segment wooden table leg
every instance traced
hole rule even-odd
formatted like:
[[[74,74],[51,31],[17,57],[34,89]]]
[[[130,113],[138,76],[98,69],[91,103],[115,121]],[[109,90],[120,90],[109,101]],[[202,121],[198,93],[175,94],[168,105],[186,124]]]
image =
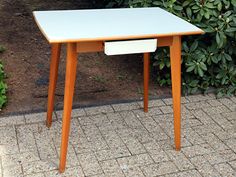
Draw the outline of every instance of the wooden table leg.
[[[144,108],[144,112],[148,112],[148,94],[149,80],[149,76],[150,72],[149,74],[150,62],[150,53],[144,53],[144,57],[143,60],[144,64],[143,65],[144,81],[144,96],[143,100]]]
[[[68,143],[70,127],[70,123],[72,107],[73,98],[75,82],[76,78],[77,55],[76,50],[76,43],[68,43],[67,46],[67,52],[66,71],[65,87],[64,102],[63,120],[62,125],[62,137],[61,144],[60,163],[59,170],[61,173],[64,172],[66,164],[66,160]]]
[[[58,71],[58,67],[60,55],[61,45],[60,43],[56,43],[51,45],[51,52],[50,75],[49,80],[48,97],[48,101],[47,114],[47,118],[46,123],[47,127],[50,127],[52,122],[52,116],[54,105],[55,90],[57,81]]]
[[[175,144],[176,150],[180,150],[181,144],[181,36],[174,36],[173,39],[173,43],[171,47],[170,45],[170,52],[171,68],[171,72],[172,90],[173,103],[174,117],[174,126]]]

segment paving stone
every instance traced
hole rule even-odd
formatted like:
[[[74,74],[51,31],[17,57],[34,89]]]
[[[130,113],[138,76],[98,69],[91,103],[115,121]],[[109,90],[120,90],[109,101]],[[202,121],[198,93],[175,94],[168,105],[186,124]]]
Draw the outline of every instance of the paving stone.
[[[97,157],[99,161],[108,160],[116,158],[126,157],[131,155],[127,148],[123,147],[115,147],[117,148],[110,149],[106,149],[99,151],[97,151],[95,152],[96,156]]]
[[[202,177],[200,173],[196,170],[188,170],[190,171],[185,171],[171,174],[167,175],[164,176],[166,177]]]
[[[222,104],[222,103],[215,99],[211,99],[213,100],[207,100],[207,104],[208,103],[212,106],[221,106]]]
[[[223,155],[218,152],[214,152],[210,154],[206,154],[202,156],[212,165],[218,164],[221,163],[228,161],[227,160]]]
[[[235,171],[236,169],[236,160],[228,162]]]
[[[158,143],[154,140],[152,141],[150,141],[143,144],[143,145],[146,149],[148,153],[153,153],[153,154],[157,153],[161,150],[162,150],[159,144],[160,143]]]
[[[167,105],[172,105],[173,103],[173,99],[171,98],[166,98],[161,100]],[[186,97],[181,97],[181,104],[184,104],[189,102],[188,98],[187,100]]]
[[[72,109],[71,116],[73,118],[77,117],[86,116],[86,113],[84,109],[82,108],[78,108],[76,109]],[[57,117],[57,119],[62,119],[63,111],[64,110],[58,110],[60,111],[55,111],[55,113]]]
[[[213,149],[207,144],[199,144],[201,145],[196,145],[188,147],[182,148],[182,152],[187,156],[187,158],[201,155],[208,154],[213,152]]]
[[[225,106],[223,104],[222,106],[218,106],[214,107],[203,108],[203,112],[204,111],[209,115],[219,114],[229,112],[231,111]]]
[[[109,113],[114,112],[113,108],[109,105],[105,105],[107,106],[102,106],[92,107],[84,108],[84,109],[88,116],[89,115],[94,115],[104,113]]]
[[[148,106],[149,108],[154,107],[164,106],[165,104],[161,99],[157,99],[155,100],[149,100],[148,102]],[[143,101],[139,101],[138,104],[139,104],[142,109],[143,107]]]
[[[191,95],[187,97],[186,97],[188,101],[189,99],[189,102],[195,102],[204,101],[212,98],[208,95],[196,94],[198,95]]]
[[[232,169],[230,165],[226,163],[220,163],[222,164],[218,164],[214,165],[215,169],[223,176],[231,177],[235,177],[236,173],[236,171]]]
[[[120,112],[121,117],[122,117],[130,129],[131,128],[138,128],[143,127],[143,126],[139,120],[135,115],[133,112],[129,111],[122,111],[124,112]]]
[[[232,138],[232,139],[225,140],[225,142],[236,154],[236,138]]]
[[[236,160],[236,154],[233,150],[229,149],[227,150],[219,151],[218,153],[223,156],[223,159],[224,157],[227,161],[231,161]]]
[[[3,175],[2,165],[1,158],[0,156],[0,175]]]
[[[168,150],[175,148],[174,147],[174,143],[173,139],[169,139],[171,138],[165,140],[159,141],[158,142],[158,143],[161,149]]]
[[[202,101],[200,102],[195,102],[189,103],[185,105],[187,109],[192,110],[200,109],[205,108],[207,108],[211,106],[211,105],[206,102],[207,101]]]
[[[49,171],[45,173],[45,176],[48,177],[70,177],[74,176],[79,177],[84,177],[84,174],[82,168],[79,166],[75,166],[77,167],[67,168],[66,169],[64,173],[61,173],[57,170]]]
[[[139,141],[138,139],[130,137],[127,136],[125,139],[123,136],[123,140],[125,144],[131,153],[133,155],[137,154],[146,153],[146,149],[144,147]]]
[[[218,130],[220,131],[215,131],[214,133],[219,139],[223,141],[231,138],[236,138],[236,134],[235,133],[234,134],[235,130],[225,130],[227,131],[223,130]]]
[[[145,166],[140,167],[144,174],[145,175],[149,177],[154,177],[160,175],[164,175],[169,173],[173,173],[178,171],[176,167],[173,162],[167,161],[169,162],[164,162],[156,164],[153,164]]]
[[[123,167],[123,169],[122,169],[124,174],[125,174],[126,177],[144,177],[144,174],[142,172],[139,167]]]
[[[45,112],[43,112],[41,113],[27,114],[25,115],[26,123],[33,123],[44,122],[46,121],[47,113]],[[53,114],[52,119],[55,120],[56,120],[56,117],[54,113]]]
[[[68,145],[67,156],[66,167],[68,168],[80,166],[80,164],[77,157],[74,149],[72,145],[70,144]],[[60,152],[60,147],[57,147],[57,152],[59,158]],[[58,161],[58,159],[56,159],[55,163],[59,162]]]
[[[186,129],[190,127],[200,126],[203,125],[201,121],[198,119],[194,117],[193,118],[185,119],[183,119],[181,123],[182,123],[182,128],[186,128]]]
[[[225,130],[232,129],[236,128],[235,127],[230,121],[222,116],[223,115],[218,114],[216,115],[211,116],[214,121]]]
[[[91,141],[90,143],[87,139],[88,138],[82,137],[77,138],[79,139],[79,140],[78,144],[74,145],[74,149],[77,155],[78,154],[91,152],[95,149]]]
[[[218,124],[214,123],[209,123],[211,124],[207,124],[200,126],[192,127],[193,130],[200,135],[209,133],[218,134],[218,132],[224,132],[224,131]]]
[[[105,140],[110,148],[121,147],[125,147],[125,145],[121,138],[120,138],[116,132],[112,131],[109,131],[105,133],[104,132],[103,136]]]
[[[22,163],[23,171],[25,175],[27,175],[32,174],[45,172],[57,169],[58,167],[58,165],[53,162],[56,161],[52,159],[50,160],[48,159],[44,161],[43,160],[31,162]]]
[[[11,154],[13,154],[19,152],[19,147],[18,149],[17,141],[16,132],[14,126],[7,126],[5,127],[0,127],[0,155]]]
[[[216,151],[225,150],[229,148],[217,137],[212,133],[206,133],[208,134],[203,134],[201,135],[206,142],[214,149],[215,149]]]
[[[236,97],[235,96],[233,97],[229,98],[235,103],[236,103]]]
[[[106,115],[101,114],[103,115],[98,115],[90,116],[90,118],[93,123],[94,124],[99,127],[101,127],[105,125],[111,125],[109,120]]]
[[[86,153],[84,154],[78,154],[78,158],[85,175],[86,176],[99,174],[103,173],[103,172],[97,160],[97,159],[93,153]]]
[[[220,114],[225,118],[229,120],[236,120],[236,111],[232,112],[224,113]]]
[[[212,118],[203,111],[201,110],[193,110],[192,112],[194,116],[198,119],[204,124],[209,124],[213,123],[214,124],[215,123]]]
[[[110,121],[112,125],[113,129],[117,130],[118,129],[124,129],[128,128],[128,126],[124,120],[119,113],[108,113],[107,116]]]
[[[126,167],[132,167],[143,166],[148,165],[153,163],[153,161],[150,156],[146,153],[144,154],[135,155],[128,157],[118,158],[117,160],[121,168],[124,169]]]
[[[152,116],[160,114],[162,114],[161,110],[159,108],[155,107],[151,108],[150,107],[147,113],[142,110],[142,109],[133,110],[133,111],[136,116],[136,117],[140,118],[141,117]]]
[[[53,140],[51,138],[47,133],[48,132],[42,132],[40,133],[35,133],[35,137],[36,143],[40,158],[43,160],[55,158],[57,158],[56,148],[54,144],[53,145]]]
[[[14,166],[18,166],[22,164],[23,163],[36,161],[40,160],[38,155],[37,152],[22,152],[24,153],[20,153],[8,155],[3,155],[1,159],[2,159],[2,164],[3,168]]]
[[[207,160],[202,156],[196,156],[190,159],[190,160],[192,163],[201,174],[204,177],[214,176],[215,177],[220,177],[221,175],[217,172],[215,168],[214,169]]]
[[[177,151],[173,150],[169,150],[165,152],[168,154],[168,155],[171,161],[173,161],[180,171],[191,170],[189,169],[194,169],[194,167],[191,163],[182,152]]]
[[[135,105],[142,106],[141,102],[128,103],[116,108],[121,110],[118,112],[113,112],[115,108],[105,106],[88,109],[90,115],[86,115],[86,111],[77,110],[78,111],[75,119],[71,119],[71,125],[67,161],[67,168],[64,174],[59,174],[58,170],[58,166],[61,141],[61,135],[62,119],[56,119],[49,130],[45,125],[45,113],[40,113],[29,115],[27,120],[23,118],[8,117],[9,122],[4,118],[0,118],[0,175],[5,174],[12,177],[18,176],[24,177],[68,176],[109,177],[114,176],[118,177],[131,176],[163,176],[167,177],[174,176],[230,176],[234,175],[236,168],[236,151],[235,153],[236,135],[235,129],[236,121],[235,110],[231,109],[236,105],[233,98],[228,99],[216,100],[214,95],[200,96],[186,97],[186,104],[182,104],[182,124],[181,145],[182,149],[178,152],[174,150],[173,115],[171,111],[172,99],[159,100],[155,100],[151,103],[150,114],[143,113],[142,109],[138,109],[132,106]],[[201,109],[195,109],[194,105],[201,107],[205,102],[208,106]]]
[[[150,155],[154,161],[155,163],[166,162],[164,161],[169,161],[168,155],[167,155],[165,151],[161,150],[158,151],[160,152],[156,152],[152,151],[150,154]]]
[[[20,165],[16,165],[18,166],[13,166],[7,167],[3,169],[3,176],[6,177],[23,177],[23,173]]]
[[[33,174],[24,176],[25,177],[44,177],[46,176],[42,173],[35,173],[37,174]]]
[[[112,159],[112,160],[103,161],[99,163],[105,174],[117,174],[117,176],[124,176],[124,174],[123,174],[121,169],[119,165],[116,160]]]
[[[168,137],[161,127],[151,118],[153,117],[143,117],[141,118],[140,119],[140,120],[144,126],[147,130],[153,137],[154,138],[159,141],[159,140],[163,140],[168,138]]]
[[[3,126],[16,125],[23,124],[25,123],[25,119],[23,115],[19,115],[21,116],[15,116],[1,117],[0,120],[0,127]]]
[[[191,128],[187,128],[189,129],[185,129],[182,131],[182,135],[184,135],[184,136],[190,143],[194,145],[206,143],[206,141],[197,133]]]
[[[162,106],[158,108],[165,114],[172,113],[173,113],[173,110],[172,106]]]
[[[111,105],[115,111],[121,111],[128,110],[139,109],[140,107],[140,105],[138,103],[134,102],[132,103],[127,103],[113,104]]]
[[[84,138],[85,136],[85,135],[77,119],[73,119],[71,120],[70,135],[69,142],[74,145],[80,144],[79,143],[80,138]],[[61,137],[61,127],[59,131],[59,136],[57,136],[57,138],[58,140],[58,137]],[[58,143],[61,143],[61,139],[60,142]]]
[[[223,104],[229,109],[232,111],[236,111],[236,106],[234,102],[229,98],[220,98],[219,101]]]

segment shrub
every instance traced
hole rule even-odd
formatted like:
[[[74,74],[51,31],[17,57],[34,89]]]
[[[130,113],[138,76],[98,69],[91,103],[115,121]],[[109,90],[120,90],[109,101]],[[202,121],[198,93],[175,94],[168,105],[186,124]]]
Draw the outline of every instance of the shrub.
[[[0,60],[0,110],[1,112],[1,108],[6,104],[7,100],[6,94],[7,88],[7,86],[5,82],[4,81],[4,80],[6,76],[4,72],[4,69],[2,64]],[[0,46],[0,53],[2,53],[5,49],[4,47]]]
[[[224,95],[236,95],[236,13],[236,0],[164,0],[106,0],[107,6],[110,7],[149,7],[158,6],[188,21],[204,30],[206,34],[202,35],[183,37],[182,52],[182,88],[185,93],[194,93],[198,91],[206,92],[210,88],[216,88],[218,98]],[[168,85],[171,83],[170,76],[170,71],[169,52],[167,47],[162,49],[158,49],[158,53],[154,54],[153,59],[153,65],[158,67],[159,71],[157,73],[157,79],[160,85]]]

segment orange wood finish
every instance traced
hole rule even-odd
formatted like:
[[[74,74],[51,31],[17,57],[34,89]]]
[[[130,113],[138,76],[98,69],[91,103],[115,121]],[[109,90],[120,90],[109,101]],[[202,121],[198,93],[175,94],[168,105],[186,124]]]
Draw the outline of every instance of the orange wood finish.
[[[67,50],[66,71],[64,103],[63,119],[62,126],[62,132],[61,147],[60,160],[59,171],[60,173],[64,172],[66,164],[66,160],[69,134],[70,130],[70,123],[74,90],[76,75],[77,57],[77,53],[104,51],[104,41],[77,42],[74,43],[67,43]],[[173,99],[174,119],[174,126],[175,142],[176,150],[180,150],[181,142],[181,107],[180,103],[181,95],[181,36],[173,36],[168,37],[158,37],[158,46],[170,46],[171,66],[172,92]],[[60,55],[60,51],[61,45],[57,43],[58,44],[52,44],[52,51],[50,70],[50,79],[48,95],[48,104],[47,123],[48,128],[51,126],[54,101],[55,88],[57,79],[58,65]],[[148,93],[149,77],[150,57],[150,53],[145,53],[143,59],[144,59],[144,63],[143,67],[144,71],[144,112],[148,112]]]
[[[103,51],[104,49],[104,42],[102,41],[97,41],[93,42],[78,42],[77,45],[77,52],[80,53],[96,52]]]
[[[174,126],[175,144],[176,150],[180,150],[181,146],[181,36],[174,36],[173,39],[173,43],[171,47],[170,45],[170,52],[171,68],[171,72],[172,90],[173,103],[174,117]]]
[[[64,172],[66,164],[67,149],[68,145],[68,141],[70,129],[70,123],[72,107],[73,98],[75,82],[76,78],[77,57],[76,48],[76,43],[68,43],[67,46],[67,51],[66,70],[65,88],[64,101],[63,121],[62,124],[62,133],[61,148],[60,161],[59,170],[61,173]]]
[[[51,55],[50,72],[49,80],[48,97],[47,115],[47,118],[46,123],[47,127],[50,127],[52,122],[52,116],[54,105],[55,90],[56,86],[57,78],[58,74],[58,70],[59,60],[60,56],[61,44],[57,43],[51,45]]]
[[[144,81],[143,85],[144,89],[142,90],[144,90],[143,101],[144,108],[144,112],[148,112],[148,93],[149,79],[149,75],[150,59],[150,53],[144,53],[143,62],[144,63],[143,66],[143,71],[144,75],[143,73]]]
[[[76,52],[77,51],[79,53],[84,53],[95,52],[99,52],[104,51],[104,41],[92,41],[88,42],[77,42]],[[159,37],[157,41],[157,46],[160,47],[167,46],[171,46],[173,41],[173,37]]]

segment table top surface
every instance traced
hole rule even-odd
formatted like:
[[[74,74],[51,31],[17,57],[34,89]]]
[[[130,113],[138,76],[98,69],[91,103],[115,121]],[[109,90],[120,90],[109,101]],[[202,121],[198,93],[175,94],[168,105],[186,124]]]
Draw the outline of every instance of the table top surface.
[[[62,42],[96,41],[101,40],[119,40],[130,39],[147,38],[162,37],[178,35],[185,35],[200,34],[204,33],[202,30],[186,21],[158,7],[154,7],[152,8],[131,8],[109,9],[83,10],[66,10],[44,11],[34,11],[33,14],[36,21],[41,31],[50,43]]]

